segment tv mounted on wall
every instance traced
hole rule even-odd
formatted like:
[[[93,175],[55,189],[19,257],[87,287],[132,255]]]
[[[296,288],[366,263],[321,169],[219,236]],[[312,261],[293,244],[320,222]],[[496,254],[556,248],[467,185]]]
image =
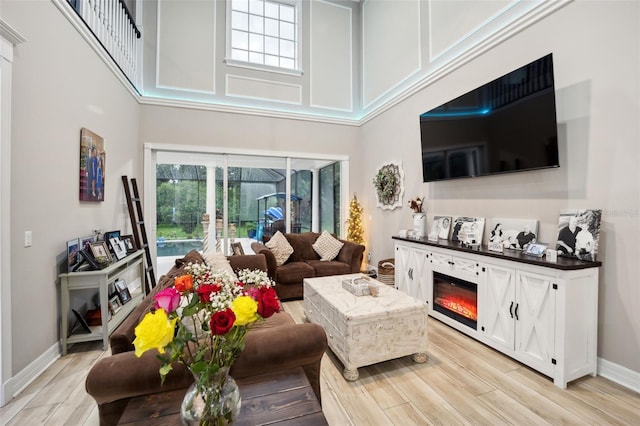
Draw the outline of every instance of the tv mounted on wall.
[[[555,97],[552,53],[549,54],[431,110],[420,115],[421,144],[424,182],[548,168],[559,167]]]

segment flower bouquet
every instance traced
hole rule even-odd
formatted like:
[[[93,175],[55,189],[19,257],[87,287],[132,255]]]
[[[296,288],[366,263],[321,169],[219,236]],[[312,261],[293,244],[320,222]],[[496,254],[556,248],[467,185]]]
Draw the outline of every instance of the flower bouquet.
[[[422,213],[422,207],[424,198],[417,197],[414,199],[410,199],[408,202],[408,206],[412,209],[414,213]]]
[[[161,363],[160,373],[163,383],[166,376],[172,369],[172,362],[181,362],[194,374],[194,383],[185,396],[181,412],[184,421],[188,424],[217,425],[230,423],[239,410],[240,402],[238,389],[228,372],[231,366],[245,346],[245,337],[251,325],[280,311],[280,302],[273,288],[273,283],[263,271],[241,270],[237,282],[225,271],[212,269],[208,264],[190,263],[185,268],[187,274],[175,278],[174,285],[155,294],[156,309],[145,316],[135,329],[135,353],[139,358],[146,350],[157,349]]]

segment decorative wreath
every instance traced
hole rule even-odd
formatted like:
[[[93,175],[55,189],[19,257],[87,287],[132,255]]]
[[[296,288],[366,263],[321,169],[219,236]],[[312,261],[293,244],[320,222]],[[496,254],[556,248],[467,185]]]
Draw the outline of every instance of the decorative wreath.
[[[373,180],[373,185],[376,190],[377,200],[377,206],[386,209],[393,209],[402,205],[403,187],[403,180],[404,176],[400,165],[392,163],[384,163],[377,172]]]

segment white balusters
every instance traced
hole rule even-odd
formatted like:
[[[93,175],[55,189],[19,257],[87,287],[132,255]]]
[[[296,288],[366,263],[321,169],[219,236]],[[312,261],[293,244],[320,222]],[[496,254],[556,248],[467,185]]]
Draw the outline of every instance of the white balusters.
[[[93,33],[134,86],[138,87],[142,77],[137,75],[138,71],[140,47],[141,40],[137,35],[137,31],[134,23],[128,14],[122,2],[118,0],[81,0],[78,9],[78,13]]]

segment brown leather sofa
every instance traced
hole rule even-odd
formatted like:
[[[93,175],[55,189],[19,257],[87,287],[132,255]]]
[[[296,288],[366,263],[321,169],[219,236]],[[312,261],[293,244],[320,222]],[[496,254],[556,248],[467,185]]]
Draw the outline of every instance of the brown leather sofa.
[[[120,326],[110,336],[111,355],[100,359],[89,371],[85,384],[87,393],[93,397],[98,404],[100,425],[116,425],[129,400],[138,396],[187,388],[193,381],[191,373],[181,364],[176,363],[161,386],[159,371],[160,364],[155,350],[146,351],[139,359],[135,356],[133,343],[135,326],[154,305],[153,295],[173,283],[174,278],[184,274],[184,266],[190,262],[204,262],[202,256],[196,251],[192,251],[183,258],[176,261],[176,265],[159,280],[158,284]],[[280,370],[284,371],[298,367],[302,367],[319,401],[321,401],[320,386],[320,364],[327,347],[327,339],[324,329],[319,325],[310,323],[296,324],[288,313],[281,312],[254,326],[247,335],[245,348],[232,367],[230,374],[237,379]],[[267,264],[264,255],[228,256],[232,269],[237,270],[245,268],[266,270]]]
[[[278,267],[274,254],[264,244],[256,242],[252,243],[251,248],[257,254],[263,254],[267,262],[267,271],[270,277],[277,282],[276,291],[281,300],[298,299],[303,298],[303,279],[308,278],[355,273],[360,272],[364,254],[365,246],[341,239],[344,244],[336,258],[331,261],[321,261],[319,256],[315,251],[312,245],[321,234],[312,232],[298,234],[288,233],[283,234],[294,250],[286,262]],[[269,238],[265,238],[265,244]]]

